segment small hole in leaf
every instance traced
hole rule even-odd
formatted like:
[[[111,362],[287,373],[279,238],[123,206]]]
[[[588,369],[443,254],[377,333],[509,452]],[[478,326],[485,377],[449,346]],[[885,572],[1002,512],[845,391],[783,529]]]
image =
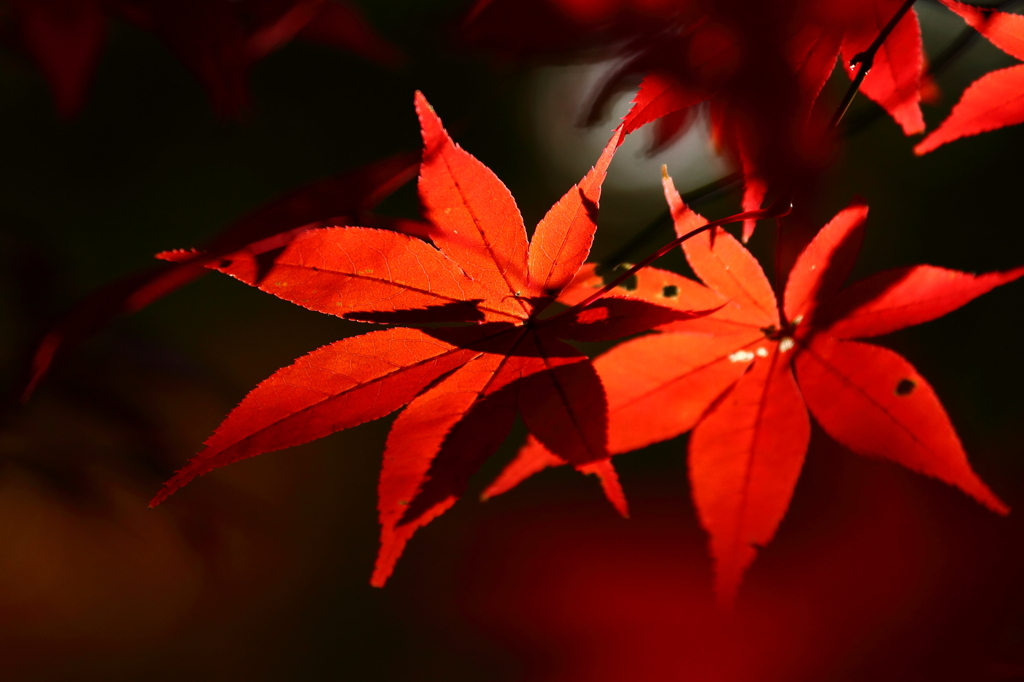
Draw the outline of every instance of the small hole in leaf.
[[[610,270],[602,273],[602,278],[605,285],[609,284],[634,265],[630,263],[621,263]],[[638,285],[636,274],[628,278],[617,286],[628,291],[632,291],[636,289]]]
[[[227,268],[231,266],[233,261],[229,259],[222,259],[218,264],[219,268],[223,269]]]
[[[662,295],[666,298],[676,298],[678,295],[678,287],[675,285],[667,285],[663,287]]]
[[[899,396],[905,396],[910,394],[916,387],[916,383],[910,379],[904,379],[900,380],[895,389],[895,394]]]

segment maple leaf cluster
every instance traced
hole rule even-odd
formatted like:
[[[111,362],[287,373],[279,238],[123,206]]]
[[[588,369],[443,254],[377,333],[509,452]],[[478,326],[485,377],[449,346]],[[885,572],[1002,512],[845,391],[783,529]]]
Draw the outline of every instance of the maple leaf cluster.
[[[705,234],[683,243],[684,255],[705,286],[674,273],[650,269],[638,274],[638,287],[627,295],[653,301],[721,306],[705,318],[666,325],[656,334],[629,341],[597,358],[594,364],[609,395],[609,443],[613,454],[630,451],[694,430],[689,443],[689,465],[695,505],[711,539],[719,595],[727,604],[733,599],[741,577],[760,547],[767,546],[788,507],[810,438],[809,411],[830,436],[856,453],[885,458],[958,487],[997,513],[1009,511],[971,471],[959,439],[933,390],[913,366],[894,352],[853,339],[878,336],[945,315],[980,295],[1024,275],[1024,268],[981,276],[923,265],[884,272],[843,289],[863,237],[867,206],[857,200],[822,228],[792,269],[781,307],[760,267],[746,249],[728,233]],[[541,469],[562,463],[538,441],[529,442],[484,496],[500,494]],[[707,222],[683,204],[670,179],[665,177],[665,191],[680,235]],[[623,508],[621,492],[610,495],[613,505]],[[602,286],[599,280],[580,284],[583,289]],[[652,358],[660,360],[652,372]]]
[[[450,508],[466,489],[470,477],[509,435],[518,412],[530,433],[530,441],[484,496],[494,496],[547,466],[567,463],[600,477],[612,503],[625,515],[627,506],[609,457],[693,430],[689,461],[696,507],[711,538],[718,595],[729,605],[756,549],[769,543],[791,499],[810,437],[808,409],[831,436],[855,452],[886,458],[959,487],[999,514],[1008,510],[973,472],[953,428],[931,387],[908,362],[889,350],[856,341],[939,317],[1000,285],[1024,276],[1024,268],[980,277],[925,265],[888,272],[843,289],[863,237],[867,206],[857,200],[823,228],[795,263],[781,306],[759,265],[739,242],[686,207],[666,174],[665,192],[686,257],[704,284],[656,268],[638,270],[635,290],[611,289],[584,264],[593,241],[602,182],[624,132],[618,127],[592,170],[548,211],[529,241],[515,200],[493,172],[451,140],[427,99],[417,92],[416,105],[425,142],[418,189],[431,230],[429,240],[386,230],[358,227],[322,228],[266,239],[207,266],[305,308],[353,320],[391,324],[460,323],[464,326],[393,327],[338,341],[306,355],[257,385],[208,440],[203,451],[164,485],[153,506],[193,479],[232,462],[305,442],[402,410],[387,437],[379,490],[381,548],[371,583],[383,586],[412,533]],[[606,352],[594,362],[565,342],[614,340],[656,330]]]
[[[866,228],[868,204],[857,198],[819,230],[807,216],[836,150],[837,130],[851,99],[860,91],[910,136],[927,132],[922,105],[932,87],[914,3],[901,0],[730,0],[479,0],[460,27],[463,39],[515,59],[613,45],[622,60],[600,86],[587,113],[593,124],[615,94],[641,78],[632,106],[587,174],[554,204],[529,236],[515,200],[493,171],[454,142],[422,93],[414,96],[423,142],[422,155],[398,154],[298,189],[242,218],[198,250],[165,251],[160,265],[112,284],[85,301],[41,339],[22,398],[27,399],[61,350],[125,312],[134,312],[212,270],[311,310],[381,328],[318,348],[263,380],[223,421],[198,455],[164,484],[151,506],[219,466],[304,443],[398,412],[387,436],[378,492],[381,543],[371,584],[383,586],[414,532],[447,511],[467,491],[470,479],[509,436],[518,414],[529,433],[527,443],[482,496],[493,498],[549,467],[568,465],[598,478],[610,502],[625,517],[629,506],[611,458],[690,432],[687,459],[696,512],[709,537],[717,597],[728,608],[759,549],[770,543],[789,507],[810,440],[812,417],[835,442],[858,454],[883,458],[958,488],[998,515],[1009,509],[973,471],[951,421],[932,387],[904,357],[866,340],[942,317],[990,290],[1024,276],[1024,267],[981,275],[922,265],[883,272],[847,286]],[[297,37],[335,44],[392,67],[403,59],[397,49],[377,36],[347,4],[334,0],[243,0],[233,3],[153,0],[11,0],[19,42],[47,75],[59,111],[69,117],[82,107],[110,15],[157,35],[202,81],[219,111],[235,113],[247,105],[246,74],[256,62]],[[665,171],[662,184],[677,239],[615,279],[587,261],[595,238],[603,183],[622,139],[650,124],[657,147],[667,145],[691,124],[700,106],[709,109],[714,140],[743,175],[742,212],[710,223],[686,205]],[[960,138],[1024,122],[1024,63],[985,74],[965,90],[949,116],[913,147],[920,156]],[[940,0],[970,27],[1008,55],[1024,61],[1024,16]],[[745,246],[762,218],[779,221],[775,287]],[[422,221],[379,215],[378,205],[417,173]],[[678,245],[699,281],[649,264]],[[826,86],[838,64],[852,84],[841,102],[832,101]],[[580,350],[579,342],[621,342],[593,359]],[[740,240],[720,227],[742,222]],[[803,237],[782,241],[802,224]]]
[[[164,486],[154,505],[198,475],[237,460],[301,443],[386,415],[406,405],[389,434],[380,486],[382,547],[373,583],[383,584],[412,532],[450,507],[466,487],[469,477],[509,434],[518,411],[534,436],[565,460],[580,465],[608,459],[605,392],[588,358],[562,340],[613,340],[692,316],[667,305],[621,297],[604,298],[569,315],[540,318],[584,264],[593,239],[600,188],[622,132],[616,131],[593,170],[549,210],[528,244],[522,218],[511,194],[489,169],[452,142],[430,105],[419,93],[415,102],[425,142],[419,193],[434,229],[430,243],[392,231],[347,227],[307,231],[281,245],[273,239],[220,259],[215,268],[267,292],[315,310],[354,320],[402,323],[480,323],[469,327],[418,329],[399,327],[343,340],[320,349],[273,375],[250,393],[207,442],[206,449]],[[271,266],[261,268],[261,256],[272,254]]]

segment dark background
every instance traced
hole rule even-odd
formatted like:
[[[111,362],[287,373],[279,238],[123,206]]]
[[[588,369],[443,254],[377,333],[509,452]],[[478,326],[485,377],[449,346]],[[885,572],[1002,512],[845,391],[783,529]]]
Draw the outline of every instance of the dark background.
[[[634,514],[629,522],[617,518],[592,479],[564,470],[548,471],[484,505],[474,499],[523,440],[519,429],[452,511],[417,534],[384,590],[367,586],[376,550],[376,480],[388,419],[228,467],[195,482],[155,511],[145,508],[162,479],[186,461],[246,390],[299,355],[367,327],[313,313],[212,274],[97,335],[65,357],[28,406],[7,408],[0,424],[0,678],[16,680],[400,680],[1024,680],[1024,532],[1018,511],[1001,519],[944,484],[844,451],[817,429],[789,514],[748,575],[735,616],[726,619],[712,608],[710,560],[686,488],[685,437],[616,459]],[[13,391],[33,341],[76,300],[111,280],[150,265],[156,251],[197,245],[248,211],[310,181],[419,145],[412,91],[423,89],[458,141],[506,181],[531,225],[596,158],[562,160],[572,171],[554,172],[536,130],[538,64],[500,64],[450,39],[465,3],[390,0],[361,5],[376,29],[408,55],[406,67],[394,72],[336,49],[296,41],[258,64],[251,75],[252,107],[237,119],[218,118],[198,84],[151,34],[114,22],[85,109],[71,121],[57,117],[45,82],[29,60],[11,49],[0,53],[0,380]],[[925,262],[978,273],[1023,263],[1024,131],[1020,126],[953,143],[920,159],[892,121],[881,115],[849,140],[829,178],[819,211],[822,223],[859,193],[872,208],[857,277],[889,267]],[[877,341],[906,355],[937,389],[980,476],[1013,508],[1024,506],[1024,348],[1021,341],[1024,287],[1018,281],[940,320]],[[598,233],[594,256],[608,255],[659,212],[658,192],[616,190],[612,178],[602,205],[615,219]],[[1013,62],[980,40],[938,78],[943,98],[925,113],[931,129],[978,74]],[[926,42],[933,54],[959,28],[943,10],[926,7]],[[415,217],[417,201],[411,184],[386,203],[382,212]],[[735,210],[739,197],[728,193],[698,207],[717,218]],[[771,252],[771,230],[761,229],[751,245],[760,257]],[[874,105],[859,97],[850,117],[871,117]]]

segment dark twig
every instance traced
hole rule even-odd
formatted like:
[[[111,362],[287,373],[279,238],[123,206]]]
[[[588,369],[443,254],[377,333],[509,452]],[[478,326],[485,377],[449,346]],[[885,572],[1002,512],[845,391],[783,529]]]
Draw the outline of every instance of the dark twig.
[[[858,71],[835,113],[830,123],[830,128],[834,130],[838,127],[839,123],[845,114],[873,65],[875,55],[898,24],[911,8],[916,0],[906,0],[902,6],[882,29],[876,38],[866,50],[854,56],[849,63],[851,67],[859,65]]]
[[[606,271],[613,269],[626,261],[627,257],[646,243],[663,228],[671,226],[672,222],[670,213],[665,209],[658,217],[637,233],[628,241],[603,260],[603,265],[598,269]],[[691,206],[711,198],[730,189],[742,181],[742,173],[731,173],[687,193],[682,196],[684,203]]]
[[[932,59],[925,73],[925,78],[935,77],[953,63],[977,38],[979,34],[972,26],[966,26],[943,50]],[[862,132],[884,114],[884,110],[878,107],[871,107],[848,120],[843,132],[848,136],[856,135]],[[1003,0],[997,4],[983,7],[1000,10],[1014,4],[1018,0]]]
[[[694,236],[723,225],[751,219],[776,218],[789,214],[792,209],[792,203],[776,201],[767,208],[763,209],[738,213],[709,223],[674,239],[617,277],[601,289],[563,313],[562,315],[569,314],[582,309],[591,303],[599,299],[634,275],[640,270],[666,254],[671,250]]]
[[[860,68],[847,90],[830,123],[830,129],[836,129],[845,115],[873,64],[874,57],[884,42],[913,5],[915,0],[906,0],[868,48],[851,59],[851,66],[859,64]],[[603,260],[603,265],[598,269],[608,271],[623,263],[630,254],[650,240],[658,231],[671,224],[670,214],[666,211]],[[932,61],[926,73],[927,78],[933,76],[953,62],[978,35],[973,28],[967,27]],[[691,204],[709,198],[742,182],[742,173],[733,173],[705,185],[684,196],[684,203]],[[849,135],[856,134],[869,125],[880,115],[881,109],[872,109],[868,114],[858,117],[845,127],[844,132]],[[1011,4],[1017,0],[1003,0],[991,7],[997,10]]]
[[[863,52],[857,54],[851,61],[851,66],[860,64],[859,70],[843,98],[830,123],[830,129],[836,129],[849,107],[873,64],[874,56],[899,22],[913,6],[915,0],[906,0],[889,22],[885,25],[871,45]],[[604,260],[604,270],[612,269],[622,263],[628,255],[645,243],[662,228],[670,223],[669,213],[663,213]],[[711,196],[742,181],[742,173],[734,173],[699,188],[683,198],[689,204]]]

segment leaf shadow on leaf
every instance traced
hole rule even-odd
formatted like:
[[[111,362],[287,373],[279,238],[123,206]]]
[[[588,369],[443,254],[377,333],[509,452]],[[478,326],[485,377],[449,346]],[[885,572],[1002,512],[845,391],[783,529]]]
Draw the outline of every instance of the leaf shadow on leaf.
[[[849,231],[831,253],[828,259],[823,265],[822,281],[813,298],[813,310],[818,310],[841,289],[848,279],[856,261],[863,243],[864,229],[860,227]]]
[[[516,414],[521,381],[515,381],[478,401],[452,429],[445,438],[440,450],[432,461],[423,483],[409,504],[399,523],[399,527],[412,522],[450,497],[461,497],[468,485],[471,476],[477,472],[486,459],[496,451],[512,430]]]
[[[277,258],[281,256],[285,250],[287,244],[254,255],[257,272],[254,282],[257,287],[263,282],[275,265]]]
[[[576,186],[569,192],[576,193],[579,197],[582,208],[587,217],[587,221],[596,226],[598,224],[599,206],[597,202],[586,194],[583,188]],[[543,289],[541,296],[530,300],[540,302],[549,302],[557,298],[565,287],[563,284],[553,288],[549,287]],[[541,308],[535,307],[538,311]],[[536,233],[534,237],[536,240]]]
[[[831,301],[832,305],[822,309],[817,320],[817,327],[827,327],[846,318],[858,309],[868,305],[884,296],[890,291],[896,288],[913,274],[913,268],[898,268],[876,274],[869,279],[858,282],[856,288],[848,287],[842,291],[840,296],[834,297]],[[860,286],[865,282],[870,282],[870,286]]]
[[[440,323],[465,322],[481,322],[486,318],[476,305],[482,302],[482,299],[446,303],[442,305],[406,310],[384,311],[348,312],[341,316],[345,319],[383,324],[403,324],[401,325]]]
[[[496,353],[510,357],[578,357],[578,353],[569,346],[562,344],[555,344],[541,352],[536,343],[510,343],[510,336],[516,334],[522,336],[531,332],[530,326],[518,325],[502,322],[497,322],[467,327],[431,328],[421,329],[424,333],[444,342],[461,348],[490,353]]]

